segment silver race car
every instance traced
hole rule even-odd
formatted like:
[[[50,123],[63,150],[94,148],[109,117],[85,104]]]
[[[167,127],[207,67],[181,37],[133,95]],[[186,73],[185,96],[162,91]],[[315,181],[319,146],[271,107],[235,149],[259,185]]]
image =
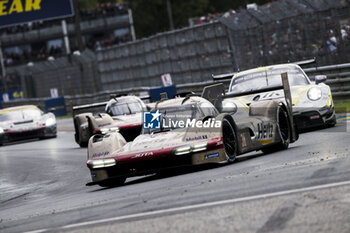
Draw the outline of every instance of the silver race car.
[[[282,91],[270,90],[281,83],[280,74],[285,72],[288,73],[289,81],[291,88],[293,111],[293,117],[298,129],[301,130],[313,127],[324,126],[334,126],[336,123],[336,119],[330,87],[324,83],[326,76],[315,76],[315,82],[311,82],[309,78],[299,65],[290,63],[256,68],[233,74],[228,74],[213,76],[217,80],[227,78],[232,79],[228,90],[228,94],[249,105],[250,104],[257,101],[272,99],[282,99],[284,95]]]
[[[37,107],[33,105],[26,105],[15,107],[7,108],[0,110],[0,146],[4,143],[9,142],[25,139],[34,138],[38,138],[42,139],[45,138],[56,137],[57,133],[56,120],[54,113],[46,113],[46,114]]]

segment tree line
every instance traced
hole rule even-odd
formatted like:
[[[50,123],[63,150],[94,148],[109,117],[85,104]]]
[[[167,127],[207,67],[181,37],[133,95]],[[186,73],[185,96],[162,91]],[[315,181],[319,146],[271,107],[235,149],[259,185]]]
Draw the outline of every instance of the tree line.
[[[231,10],[237,10],[245,8],[246,4],[255,2],[259,5],[266,3],[268,0],[77,0],[78,4],[77,5],[78,8],[92,8],[97,7],[101,4],[112,3],[118,3],[128,4],[133,11],[133,17],[137,38],[146,37],[161,32],[170,30],[169,17],[167,7],[167,1],[170,3],[174,28],[180,28],[188,26],[188,19],[194,17],[206,16],[210,13],[215,13],[217,12],[222,13]]]

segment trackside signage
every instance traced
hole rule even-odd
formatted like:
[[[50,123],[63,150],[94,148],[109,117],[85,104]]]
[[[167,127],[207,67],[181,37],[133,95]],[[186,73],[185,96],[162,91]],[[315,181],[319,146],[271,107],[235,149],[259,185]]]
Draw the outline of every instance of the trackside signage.
[[[19,24],[35,21],[62,18],[72,16],[74,15],[73,5],[72,0],[0,0],[0,28],[9,26]]]

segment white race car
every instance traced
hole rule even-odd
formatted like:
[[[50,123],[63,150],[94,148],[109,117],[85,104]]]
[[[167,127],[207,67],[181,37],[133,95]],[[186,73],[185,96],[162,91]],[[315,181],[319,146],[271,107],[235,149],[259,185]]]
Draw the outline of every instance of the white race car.
[[[37,107],[33,105],[25,105],[22,106],[7,108],[0,110],[0,146],[4,143],[9,142],[25,139],[32,138],[45,138],[56,137],[57,131],[55,114],[51,113],[46,113],[46,114]]]
[[[322,75],[315,77],[315,82],[311,82],[309,78],[299,65],[290,63],[256,68],[233,74],[228,74],[213,76],[214,80],[230,78],[231,82],[227,93],[231,96],[237,95],[237,99],[249,105],[253,102],[271,99],[281,99],[285,97],[282,90],[271,90],[276,86],[281,85],[280,73],[287,73],[291,89],[293,110],[293,115],[296,125],[299,130],[304,129],[321,126],[334,126],[336,123],[336,119],[330,87],[324,83],[326,80],[326,76]]]

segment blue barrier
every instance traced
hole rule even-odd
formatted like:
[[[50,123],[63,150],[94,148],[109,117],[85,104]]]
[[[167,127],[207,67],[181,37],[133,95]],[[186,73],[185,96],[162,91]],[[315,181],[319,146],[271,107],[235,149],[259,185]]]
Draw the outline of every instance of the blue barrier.
[[[50,111],[54,113],[56,117],[65,116],[67,115],[67,113],[65,101],[64,97],[57,97],[59,98],[54,98],[45,100],[45,108],[46,112],[48,112]]]
[[[20,90],[22,89],[18,89],[14,90],[10,90],[6,92],[0,92],[0,101],[9,101],[23,98],[23,91]],[[7,100],[4,100],[4,94],[7,94]]]
[[[150,89],[150,93],[151,101],[152,102],[160,100],[160,94],[166,92],[169,99],[174,98],[177,93],[176,86],[174,85],[175,86],[162,87],[158,88],[154,88]]]

